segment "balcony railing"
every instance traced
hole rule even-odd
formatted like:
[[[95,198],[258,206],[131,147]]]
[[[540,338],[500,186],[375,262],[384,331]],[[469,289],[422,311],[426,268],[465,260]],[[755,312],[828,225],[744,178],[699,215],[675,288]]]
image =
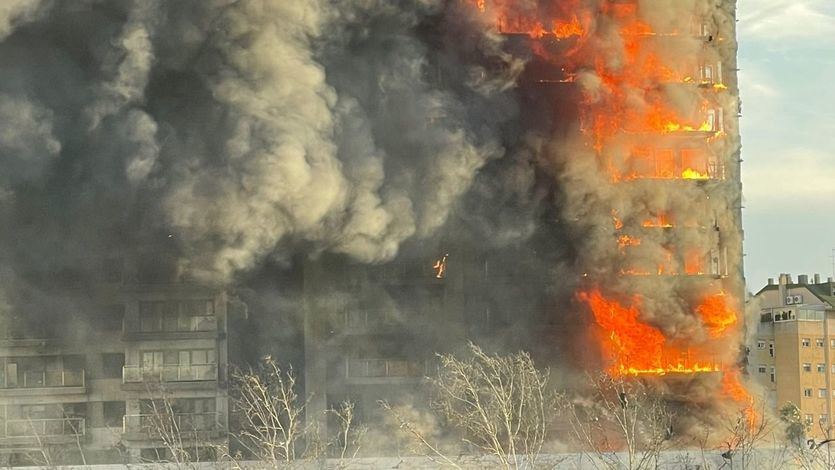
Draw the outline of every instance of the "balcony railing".
[[[186,318],[181,317],[175,322],[154,323],[153,321],[146,319],[140,319],[139,329],[130,331],[129,333],[149,334],[195,332],[211,332],[217,330],[217,317],[214,315],[201,315],[197,316],[190,316]]]
[[[136,365],[125,365],[123,368],[123,383],[160,382],[179,382],[202,381],[213,381],[217,380],[217,364],[205,364],[203,365],[171,365],[148,368]]]
[[[152,414],[124,415],[123,420],[123,433],[139,433],[156,437],[167,434],[176,434],[187,439],[190,432],[222,431],[226,429],[222,414],[215,412],[206,412],[204,413],[181,413],[170,415],[164,413]]]
[[[17,388],[27,388],[31,389],[36,388],[85,387],[85,374],[84,370],[70,371],[72,370],[63,370],[59,371],[23,371],[22,380],[15,377],[3,376],[2,388],[8,389]]]
[[[8,419],[3,422],[3,438],[38,438],[68,436],[83,436],[85,433],[85,418],[51,418],[33,419],[25,418],[23,419]]]
[[[426,363],[419,361],[398,360],[386,359],[347,359],[347,376],[350,378],[416,378],[423,377],[426,373]]]

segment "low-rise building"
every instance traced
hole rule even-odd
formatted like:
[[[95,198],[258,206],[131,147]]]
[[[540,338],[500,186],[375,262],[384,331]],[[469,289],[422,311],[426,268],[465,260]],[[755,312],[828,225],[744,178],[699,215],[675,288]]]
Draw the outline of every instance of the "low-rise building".
[[[810,280],[808,276],[800,275],[796,284],[788,274],[781,274],[776,284],[772,279],[754,297],[761,311],[756,327],[756,338],[749,357],[750,372],[768,393],[769,404],[777,410],[789,402],[798,406],[813,435],[821,437],[829,434],[833,424],[833,402],[835,398],[835,282],[831,277],[824,283],[817,274]]]

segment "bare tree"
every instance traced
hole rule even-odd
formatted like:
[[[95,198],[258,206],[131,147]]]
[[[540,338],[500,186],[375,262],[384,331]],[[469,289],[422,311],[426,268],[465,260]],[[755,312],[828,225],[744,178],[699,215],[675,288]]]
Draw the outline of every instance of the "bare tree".
[[[726,459],[731,469],[762,468],[762,464],[757,462],[756,451],[762,441],[768,437],[772,427],[765,413],[765,408],[764,404],[757,406],[753,403],[739,408],[735,414],[729,416],[724,423],[724,433],[726,437],[722,441],[719,447],[723,450],[722,457]]]
[[[284,370],[271,356],[266,356],[254,370],[232,372],[233,390],[231,401],[233,412],[239,422],[240,444],[254,457],[277,468],[281,463],[287,464],[297,459],[297,447],[310,432],[310,428],[304,424],[304,413],[309,400],[299,396],[296,389],[296,377],[291,366]]]
[[[644,382],[636,378],[626,379],[603,374],[590,379],[590,396],[584,397],[564,394],[559,397],[559,406],[571,429],[571,433],[580,446],[590,453],[591,464],[601,468],[639,470],[654,468],[661,453],[670,443],[672,436],[672,424],[674,415],[663,398],[654,393]]]
[[[337,431],[334,440],[323,439],[318,426],[305,424],[305,415],[310,398],[300,396],[297,390],[297,380],[292,367],[283,368],[272,357],[266,356],[255,369],[233,371],[231,375],[233,383],[230,401],[238,429],[234,436],[249,457],[257,460],[269,468],[281,468],[290,466],[298,460],[310,461],[324,458],[331,448],[338,453],[337,467],[344,467],[350,460],[355,458],[361,447],[367,429],[356,422],[355,407],[351,401],[344,401],[338,407],[324,411],[328,415],[334,416],[337,424]],[[240,462],[242,456],[229,454],[228,449],[222,455],[234,464]],[[310,420],[316,424],[319,420]]]
[[[555,395],[548,387],[549,372],[538,370],[528,354],[521,352],[504,356],[488,354],[470,342],[467,355],[463,359],[450,354],[439,355],[438,375],[428,380],[434,392],[431,409],[460,434],[462,442],[476,449],[481,453],[493,456],[502,468],[535,467],[546,438],[549,424],[554,416]],[[424,449],[447,465],[459,466],[445,455],[437,444],[431,443],[427,436],[385,402],[383,408],[393,414],[401,429],[412,436]]]
[[[459,469],[463,468],[460,464],[446,454],[439,443],[435,442],[411,419],[402,412],[399,407],[394,406],[386,401],[381,401],[377,404],[396,422],[398,428],[415,442],[421,450],[428,452],[428,458],[444,466]]]
[[[160,383],[147,386],[148,393],[155,398],[142,401],[144,409],[138,417],[137,425],[142,432],[146,433],[153,439],[160,441],[167,454],[157,456],[157,461],[162,460],[174,465],[178,468],[196,468],[201,461],[212,460],[216,459],[220,449],[218,445],[206,436],[206,431],[217,430],[218,424],[216,416],[211,416],[182,413],[178,406],[176,399],[172,399],[166,389]],[[210,448],[214,455],[208,455]]]
[[[338,434],[335,439],[334,444],[338,451],[339,464],[337,465],[340,469],[350,460],[355,459],[361,448],[363,439],[367,432],[367,427],[360,425],[356,422],[354,402],[344,401],[339,404],[338,408],[332,408],[326,412],[335,418],[338,424]]]

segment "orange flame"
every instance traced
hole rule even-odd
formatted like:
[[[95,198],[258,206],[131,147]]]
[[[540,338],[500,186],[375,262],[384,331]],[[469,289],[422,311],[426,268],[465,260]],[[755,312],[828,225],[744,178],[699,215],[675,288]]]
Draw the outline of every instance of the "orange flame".
[[[661,213],[656,216],[652,218],[646,219],[642,223],[642,227],[653,228],[670,228],[674,227],[673,223],[669,220],[667,214]]]
[[[435,278],[440,279],[444,279],[446,274],[448,254],[444,254],[441,258],[435,261],[433,268],[435,271]]]
[[[617,216],[617,211],[613,210],[612,209],[611,214],[615,230],[619,230],[623,228],[624,225],[622,220]]]
[[[605,298],[599,290],[578,293],[579,299],[587,304],[591,310],[596,322],[603,332],[602,339],[603,355],[610,364],[608,368],[609,373],[616,376],[629,375],[664,375],[670,373],[692,373],[715,372],[720,370],[717,365],[707,358],[693,358],[689,350],[677,348],[669,344],[661,331],[643,322],[640,318],[639,299],[634,297],[631,306],[626,307],[616,301]]]
[[[726,302],[726,297],[724,293],[720,293],[706,298],[696,309],[696,310],[712,337],[719,337],[731,327],[737,324],[738,318],[736,312],[729,308]]]
[[[641,239],[637,238],[627,235],[623,235],[618,238],[618,245],[621,250],[625,249],[626,247],[635,246],[639,246],[641,243]]]
[[[554,22],[554,26],[552,31],[556,38],[564,39],[573,36],[581,36],[585,35],[585,31],[577,16],[575,15],[567,22],[563,22],[556,20]]]

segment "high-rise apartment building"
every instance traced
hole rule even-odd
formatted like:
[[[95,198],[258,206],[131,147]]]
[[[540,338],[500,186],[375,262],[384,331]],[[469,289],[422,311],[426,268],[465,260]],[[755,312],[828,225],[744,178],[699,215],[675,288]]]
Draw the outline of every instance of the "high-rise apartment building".
[[[756,328],[756,342],[750,346],[749,363],[749,372],[767,391],[768,404],[776,411],[788,403],[798,406],[813,435],[821,437],[830,435],[833,422],[833,402],[835,398],[835,280],[829,278],[823,283],[817,274],[810,279],[807,275],[799,275],[796,284],[788,274],[781,274],[776,285],[771,278],[767,285],[758,292],[752,301],[760,310],[759,321],[754,325],[749,325],[750,330]]]
[[[0,457],[3,465],[82,463],[124,463],[154,461],[167,458],[168,448],[160,436],[160,428],[175,424],[182,432],[188,449],[206,460],[227,440],[226,343],[226,300],[224,291],[192,283],[147,278],[121,269],[122,262],[110,262],[105,270],[108,278],[92,287],[71,289],[67,299],[85,299],[84,303],[67,302],[63,310],[35,319],[23,312],[6,311],[0,343]]]

